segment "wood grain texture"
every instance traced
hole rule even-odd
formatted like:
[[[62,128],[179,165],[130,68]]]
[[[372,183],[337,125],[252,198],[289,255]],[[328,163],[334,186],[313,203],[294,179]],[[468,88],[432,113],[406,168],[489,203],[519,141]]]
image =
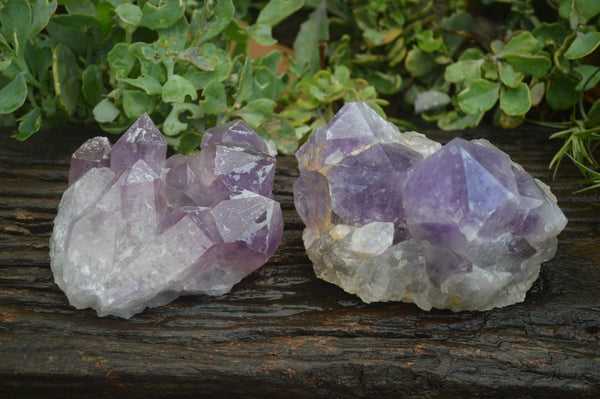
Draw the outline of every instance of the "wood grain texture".
[[[66,187],[69,156],[92,132],[74,129],[38,134],[23,144],[10,139],[6,133],[0,134],[0,397],[70,397],[85,398],[108,397],[149,398],[168,397],[345,398],[366,397],[465,398],[600,397],[600,213],[598,191],[575,196],[570,193],[579,174],[566,164],[554,181],[547,166],[558,144],[547,141],[548,131],[525,126],[517,131],[478,130],[460,133],[462,137],[486,136],[534,175],[551,185],[570,223],[560,236],[557,256],[543,266],[541,275],[523,303],[486,312],[422,311],[412,304],[390,303],[367,305],[332,285],[316,279],[301,242],[302,225],[293,207],[292,184],[297,175],[295,159],[279,157],[274,198],[282,203],[286,228],[281,246],[269,263],[242,281],[229,294],[216,298],[201,296],[182,297],[167,306],[150,309],[129,320],[98,318],[92,310],[74,310],[55,284],[49,267],[48,242],[60,197]],[[430,130],[430,136],[445,142],[453,136]]]

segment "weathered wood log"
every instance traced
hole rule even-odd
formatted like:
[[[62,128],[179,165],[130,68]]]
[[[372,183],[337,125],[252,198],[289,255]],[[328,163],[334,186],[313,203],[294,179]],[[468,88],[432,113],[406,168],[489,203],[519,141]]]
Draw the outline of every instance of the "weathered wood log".
[[[598,191],[579,195],[570,194],[578,172],[566,164],[554,181],[547,165],[558,145],[547,140],[548,131],[526,127],[513,132],[482,130],[463,132],[462,137],[486,136],[537,177],[551,184],[570,223],[560,237],[557,256],[543,266],[542,273],[523,303],[486,312],[422,311],[412,304],[392,303],[365,305],[354,296],[315,278],[301,241],[301,223],[293,207],[292,184],[297,174],[295,159],[280,156],[274,196],[283,206],[286,228],[282,245],[269,263],[221,297],[187,296],[162,307],[147,310],[131,319],[98,318],[92,310],[74,310],[54,282],[49,266],[48,243],[60,196],[66,187],[69,156],[89,135],[75,129],[38,134],[22,144],[0,134],[0,397],[144,397],[280,397],[284,398],[423,397],[463,398],[534,397],[600,397],[600,217]],[[429,132],[436,139],[449,140],[450,134]]]

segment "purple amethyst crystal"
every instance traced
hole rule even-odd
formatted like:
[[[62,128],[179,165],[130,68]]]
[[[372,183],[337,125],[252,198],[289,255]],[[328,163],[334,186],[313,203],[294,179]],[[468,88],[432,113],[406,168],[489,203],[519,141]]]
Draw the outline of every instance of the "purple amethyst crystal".
[[[111,150],[111,146],[109,140],[105,137],[95,137],[88,140],[74,152],[71,158],[71,166],[69,173],[69,186],[77,180],[89,170],[93,168],[108,167],[110,164],[110,159],[109,154]]]
[[[357,294],[365,302],[398,300],[415,303],[423,309],[446,308],[454,310],[485,310],[521,302],[539,274],[540,264],[555,256],[557,237],[567,222],[548,186],[532,177],[504,153],[485,140],[454,139],[443,147],[415,132],[401,133],[363,103],[352,103],[344,106],[328,125],[319,129],[297,153],[301,175],[294,185],[294,201],[299,214],[306,226],[303,239],[317,276],[340,286],[348,292]]]
[[[92,138],[73,154],[69,186],[62,198],[50,243],[51,266],[57,283],[66,294],[71,304],[78,308],[93,307],[100,316],[113,315],[128,318],[150,306],[164,305],[182,294],[220,295],[229,291],[233,285],[265,263],[274,253],[282,238],[283,220],[279,204],[270,198],[275,170],[275,158],[265,152],[268,148],[259,136],[241,121],[211,131],[202,146],[203,150],[193,157],[175,155],[166,160],[166,141],[149,117],[145,114],[111,147],[105,138]]]

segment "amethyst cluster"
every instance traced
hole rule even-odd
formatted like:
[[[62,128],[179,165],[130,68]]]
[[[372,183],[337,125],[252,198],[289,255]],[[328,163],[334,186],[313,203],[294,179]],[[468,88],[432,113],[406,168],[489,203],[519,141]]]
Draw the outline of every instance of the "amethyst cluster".
[[[113,315],[128,318],[149,306],[161,306],[184,294],[198,294],[219,295],[227,292],[244,277],[264,264],[275,251],[282,239],[283,221],[279,204],[271,198],[276,162],[266,143],[241,120],[205,131],[201,145],[202,151],[192,157],[175,155],[166,160],[167,143],[150,118],[143,114],[112,147],[106,138],[98,137],[88,140],[72,156],[68,188],[62,198],[50,243],[51,265],[56,282],[66,294],[71,304],[78,308],[94,308],[100,316]]]
[[[548,186],[527,173],[506,154],[485,140],[468,141],[457,138],[443,146],[416,132],[400,133],[394,125],[385,121],[364,103],[356,102],[345,105],[325,127],[319,128],[297,152],[301,177],[294,184],[295,205],[305,225],[303,240],[317,276],[359,296],[364,302],[385,301],[413,302],[422,309],[483,310],[510,305],[523,300],[526,293],[538,276],[541,263],[554,257],[557,244],[556,238],[567,222]]]

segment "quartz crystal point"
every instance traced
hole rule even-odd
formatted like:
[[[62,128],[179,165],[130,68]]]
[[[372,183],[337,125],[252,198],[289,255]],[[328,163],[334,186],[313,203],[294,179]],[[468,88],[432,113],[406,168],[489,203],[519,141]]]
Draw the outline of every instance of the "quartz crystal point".
[[[202,151],[190,158],[178,154],[166,159],[166,141],[149,117],[144,114],[111,148],[107,139],[98,137],[87,141],[73,154],[69,176],[69,187],[62,197],[50,242],[51,265],[57,284],[66,294],[70,303],[77,308],[94,308],[100,316],[112,315],[128,318],[150,306],[164,305],[182,294],[220,295],[229,291],[233,285],[265,263],[274,253],[282,238],[283,220],[279,204],[271,198],[276,159],[267,153],[268,147],[262,139],[241,120],[208,131],[202,144]]]
[[[567,222],[548,186],[528,174],[506,154],[485,140],[468,141],[458,138],[443,146],[416,132],[401,133],[364,103],[356,102],[345,105],[327,125],[318,129],[297,152],[300,175],[294,185],[294,199],[297,210],[306,227],[303,234],[304,243],[318,277],[338,285],[368,303],[376,301],[402,301],[414,303],[423,309],[444,308],[455,310],[483,310],[510,305],[524,300],[526,293],[538,276],[541,264],[554,256],[557,244],[556,238]]]

